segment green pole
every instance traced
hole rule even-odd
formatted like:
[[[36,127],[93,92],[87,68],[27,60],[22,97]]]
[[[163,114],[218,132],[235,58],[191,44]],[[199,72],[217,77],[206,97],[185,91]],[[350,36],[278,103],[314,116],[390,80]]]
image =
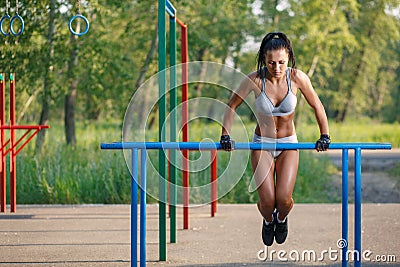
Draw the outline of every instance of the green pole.
[[[177,122],[176,108],[177,104],[176,72],[176,68],[174,67],[176,64],[176,52],[177,48],[176,39],[176,21],[175,17],[170,17],[170,66],[172,67],[170,72],[170,138],[170,142],[176,142],[177,136],[176,128]],[[176,201],[177,197],[175,188],[177,172],[176,165],[176,150],[170,150],[170,180],[171,184],[170,197],[170,243],[176,243]]]
[[[159,109],[159,141],[166,141],[166,136],[165,131],[162,131],[166,116],[166,98],[165,94],[166,88],[166,75],[165,71],[166,67],[166,27],[165,23],[166,15],[166,0],[158,0],[158,31],[159,43],[158,47],[159,69],[159,101],[158,105]],[[165,178],[166,176],[166,159],[163,151],[159,150],[159,261],[166,261],[167,256],[166,241],[166,234],[167,230],[166,223],[166,206],[167,194]]]

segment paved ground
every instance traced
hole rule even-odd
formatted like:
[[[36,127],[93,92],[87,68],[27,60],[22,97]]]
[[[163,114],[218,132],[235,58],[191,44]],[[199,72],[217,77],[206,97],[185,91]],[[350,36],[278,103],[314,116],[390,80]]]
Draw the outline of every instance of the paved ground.
[[[365,172],[386,171],[396,166],[400,161],[400,148],[394,148],[390,150],[362,150],[362,172],[365,173]],[[334,165],[341,167],[342,161],[341,159],[342,155],[342,150],[329,150],[323,153],[313,152],[321,155],[327,155],[331,158]],[[354,169],[354,150],[349,150],[349,169],[352,170]]]
[[[209,267],[220,266],[226,267],[237,266],[291,266],[295,265],[332,266],[339,266],[337,241],[341,236],[341,210],[339,204],[296,204],[289,218],[289,236],[285,245],[273,245],[268,252],[269,258],[264,261],[259,259],[265,257],[265,253],[258,252],[264,249],[260,238],[261,220],[255,205],[218,205],[217,217],[210,218],[210,206],[190,209],[190,230],[182,230],[182,212],[178,209],[178,243],[168,245],[168,262],[158,262],[158,205],[148,205],[147,224],[147,257],[149,266],[182,266]],[[18,205],[16,214],[0,214],[0,266],[83,266],[130,266],[130,208],[126,205],[45,206],[30,206]],[[364,204],[362,209],[363,217],[363,250],[372,251],[368,255],[371,260],[375,260],[379,255],[393,262],[385,264],[365,260],[363,266],[400,266],[400,204]],[[325,249],[324,261],[301,260],[303,254],[307,258],[308,252],[315,251],[317,260]],[[349,248],[353,249],[353,210],[350,206],[350,231]],[[281,258],[287,258],[290,262],[282,262],[274,251],[281,251]],[[292,259],[299,255],[300,261],[294,263]]]

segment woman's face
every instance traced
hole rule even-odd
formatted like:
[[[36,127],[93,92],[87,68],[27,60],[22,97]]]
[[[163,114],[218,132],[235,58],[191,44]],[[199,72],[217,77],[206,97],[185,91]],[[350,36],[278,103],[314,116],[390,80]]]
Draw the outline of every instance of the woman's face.
[[[279,78],[283,77],[286,73],[286,71],[288,64],[289,59],[289,55],[286,49],[282,48],[283,49],[273,50],[268,50],[265,55],[265,60],[267,69],[271,76],[275,78]]]

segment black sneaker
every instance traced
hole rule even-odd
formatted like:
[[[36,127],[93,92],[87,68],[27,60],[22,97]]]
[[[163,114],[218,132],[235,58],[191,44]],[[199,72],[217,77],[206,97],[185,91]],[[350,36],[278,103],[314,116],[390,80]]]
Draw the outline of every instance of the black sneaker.
[[[280,244],[284,243],[287,237],[288,233],[288,218],[286,217],[285,221],[281,223],[278,222],[276,213],[274,213],[275,218],[274,218],[276,222],[275,225],[276,225],[275,230],[275,241],[279,244]]]
[[[262,238],[263,242],[266,246],[270,246],[273,244],[274,236],[275,220],[270,223],[267,225],[266,226],[264,219],[262,223],[263,224],[262,231]]]

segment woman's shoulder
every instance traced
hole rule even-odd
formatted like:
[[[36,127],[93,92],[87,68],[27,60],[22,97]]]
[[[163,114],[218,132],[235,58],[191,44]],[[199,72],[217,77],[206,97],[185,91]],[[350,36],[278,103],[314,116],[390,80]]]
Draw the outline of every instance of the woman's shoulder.
[[[308,75],[304,72],[298,69],[291,69],[291,79],[295,87],[296,87],[302,91],[306,90],[309,88],[313,89],[312,88],[312,86],[311,81]]]
[[[255,79],[260,78],[257,70],[255,71],[253,71],[248,74],[247,73],[247,77],[254,80]]]
[[[246,75],[244,73],[243,76],[244,76],[240,86],[240,88],[250,90],[256,90],[261,84],[261,80],[257,73],[257,71],[254,71]]]
[[[301,70],[300,69],[296,69],[290,68],[291,76],[291,80],[295,82],[300,83],[306,82],[310,80],[307,74]]]
[[[261,78],[258,72],[259,71],[252,71],[254,72],[250,72],[247,76],[248,77],[246,77],[248,81],[252,83],[258,87],[259,84],[261,84]]]

